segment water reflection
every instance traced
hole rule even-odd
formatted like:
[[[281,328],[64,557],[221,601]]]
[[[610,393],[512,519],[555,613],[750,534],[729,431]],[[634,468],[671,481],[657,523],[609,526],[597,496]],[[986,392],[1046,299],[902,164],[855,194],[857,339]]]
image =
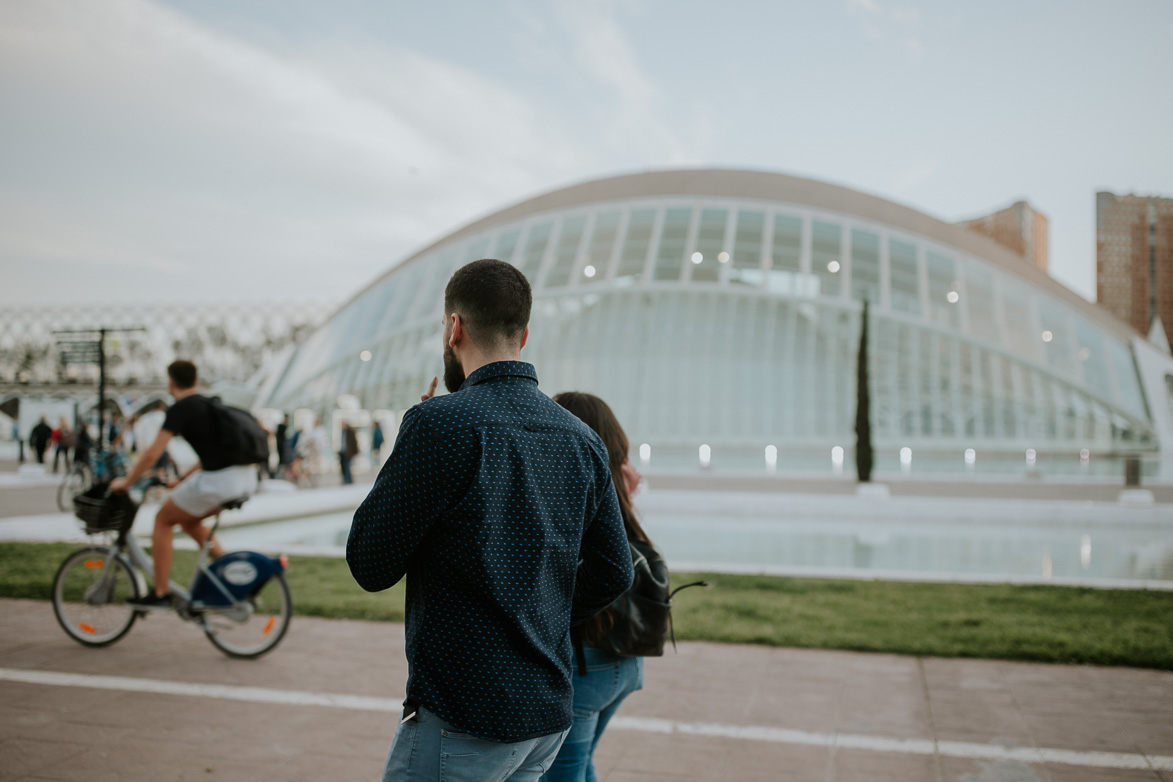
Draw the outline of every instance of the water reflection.
[[[685,518],[647,513],[643,524],[675,568],[760,569],[842,572],[849,571],[986,577],[1173,581],[1173,526],[1165,529],[1116,523],[1085,528],[1048,525],[1001,524],[899,523],[871,521]],[[228,547],[274,549],[292,545],[340,552],[345,546],[352,514],[347,512],[226,530],[221,534]]]

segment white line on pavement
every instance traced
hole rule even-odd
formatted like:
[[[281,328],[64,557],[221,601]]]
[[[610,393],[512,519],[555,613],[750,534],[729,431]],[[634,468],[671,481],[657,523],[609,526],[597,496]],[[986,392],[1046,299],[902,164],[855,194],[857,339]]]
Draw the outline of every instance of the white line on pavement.
[[[784,744],[847,748],[900,754],[937,755],[967,759],[1008,760],[1032,763],[1050,763],[1105,768],[1173,770],[1173,756],[1065,750],[1046,748],[1008,747],[979,743],[903,739],[847,734],[818,733],[771,727],[708,723],[687,723],[670,720],[617,715],[608,725],[616,729],[669,734],[680,734]],[[115,676],[105,676],[36,670],[0,668],[0,680],[46,686],[70,686],[122,691],[200,697],[286,705],[313,706],[396,713],[402,710],[401,699],[240,686],[195,683]]]

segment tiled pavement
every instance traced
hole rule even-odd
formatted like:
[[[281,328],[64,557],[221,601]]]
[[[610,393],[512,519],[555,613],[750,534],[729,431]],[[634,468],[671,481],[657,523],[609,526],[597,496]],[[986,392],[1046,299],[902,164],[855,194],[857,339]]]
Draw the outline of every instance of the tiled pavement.
[[[1110,766],[1147,761],[1169,764],[1173,751],[1173,672],[936,659],[682,642],[679,654],[647,661],[645,689],[629,698],[620,713],[623,720],[605,735],[595,759],[603,782],[723,780],[870,780],[988,782],[1083,782],[1093,780],[1173,780],[1173,771]],[[26,670],[394,698],[401,695],[406,673],[401,625],[296,618],[285,641],[271,655],[258,661],[228,660],[203,639],[197,629],[168,616],[152,616],[111,648],[92,650],[77,646],[60,631],[46,602],[0,600],[0,780],[376,780],[394,725],[394,713],[309,705],[275,705],[241,700],[94,688],[94,679],[67,687],[6,681]],[[997,755],[1005,747],[1075,750],[1058,763],[1032,751]]]

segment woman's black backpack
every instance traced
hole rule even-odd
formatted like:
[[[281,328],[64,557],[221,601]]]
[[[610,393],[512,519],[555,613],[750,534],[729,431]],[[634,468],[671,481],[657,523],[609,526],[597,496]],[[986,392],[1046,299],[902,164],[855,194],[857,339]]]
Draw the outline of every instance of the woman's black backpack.
[[[596,645],[600,648],[617,656],[630,657],[662,656],[666,639],[671,638],[674,649],[675,643],[671,614],[671,598],[679,590],[694,586],[708,586],[701,580],[670,590],[668,566],[663,556],[653,545],[629,540],[634,572],[633,586],[606,609],[613,623],[604,637]],[[574,642],[580,675],[586,674],[581,638],[575,635]]]

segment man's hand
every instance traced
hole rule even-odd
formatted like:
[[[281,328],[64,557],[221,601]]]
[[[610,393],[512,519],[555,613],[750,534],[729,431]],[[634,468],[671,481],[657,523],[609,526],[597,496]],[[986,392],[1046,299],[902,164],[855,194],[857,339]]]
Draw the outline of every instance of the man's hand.
[[[435,395],[438,383],[438,377],[434,376],[430,384],[426,393],[421,396],[421,402],[426,402]]]
[[[112,493],[123,493],[130,487],[130,481],[125,477],[120,477],[114,479],[111,483],[109,488]]]

